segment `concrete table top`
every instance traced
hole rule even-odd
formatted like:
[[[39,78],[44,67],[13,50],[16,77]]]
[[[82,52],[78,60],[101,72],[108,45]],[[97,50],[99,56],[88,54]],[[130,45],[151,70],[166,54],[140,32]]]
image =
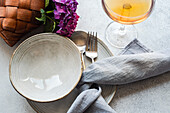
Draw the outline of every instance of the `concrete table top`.
[[[167,73],[160,76],[152,78],[138,82],[126,85],[118,86],[116,94],[113,99],[110,105],[119,113],[170,113],[170,73]],[[145,21],[141,23],[135,25],[138,31],[138,36],[139,34],[138,40],[152,50],[155,51],[163,49],[170,48],[170,0],[157,0],[153,12],[149,18]],[[15,49],[21,41],[11,48],[0,38],[0,77],[1,75],[0,82],[0,113],[36,113],[29,105],[26,100],[15,91],[12,86],[9,80],[9,61],[12,54]],[[113,47],[109,45],[104,36],[104,31],[107,25],[112,21],[105,13],[102,8],[101,0],[78,0],[79,4],[77,12],[80,16],[79,22],[76,30],[82,30],[87,32],[90,31],[98,32],[99,38],[105,42],[113,53],[115,56],[122,50]],[[37,29],[32,33],[41,32],[41,30]],[[25,38],[29,36],[28,34]]]

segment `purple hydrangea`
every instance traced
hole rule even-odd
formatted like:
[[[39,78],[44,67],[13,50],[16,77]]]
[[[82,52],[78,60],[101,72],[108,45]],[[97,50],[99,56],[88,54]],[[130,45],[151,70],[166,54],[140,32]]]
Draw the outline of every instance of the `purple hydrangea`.
[[[64,36],[71,37],[71,36],[75,29],[77,25],[77,22],[79,17],[76,12],[77,7],[78,3],[76,0],[53,0],[54,4],[55,2],[55,7],[56,9],[54,11],[54,17],[58,22],[59,20],[59,25],[58,23],[59,29],[55,32],[57,33]]]

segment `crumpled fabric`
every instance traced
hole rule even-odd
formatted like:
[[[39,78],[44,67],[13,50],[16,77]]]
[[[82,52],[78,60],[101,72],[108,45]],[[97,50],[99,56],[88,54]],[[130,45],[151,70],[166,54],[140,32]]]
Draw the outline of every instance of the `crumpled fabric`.
[[[82,75],[81,81],[79,83],[79,91],[81,92],[71,106],[67,113],[116,113],[116,111],[107,104],[101,95],[102,89],[101,91],[100,84],[119,85],[126,84],[142,80],[162,74],[166,72],[170,71],[170,49],[168,49],[161,51],[157,52],[153,52],[140,43],[137,39],[134,39],[120,54],[120,55],[107,58],[96,62],[87,67],[84,71]]]

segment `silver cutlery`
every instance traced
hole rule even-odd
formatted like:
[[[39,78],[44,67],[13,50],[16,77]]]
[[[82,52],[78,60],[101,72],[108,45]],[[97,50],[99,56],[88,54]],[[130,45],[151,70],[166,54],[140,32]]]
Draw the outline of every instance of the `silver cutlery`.
[[[85,45],[83,46],[77,46],[79,50],[81,55],[82,67],[83,71],[85,69],[85,65],[83,53],[84,55],[86,46]]]
[[[85,52],[86,46],[86,40],[87,38],[85,34],[84,36],[82,31],[76,31],[78,32],[74,32],[71,38],[74,43],[76,44],[78,49],[79,49],[81,56],[82,71],[83,69],[84,71],[85,67],[84,56],[83,56]]]
[[[94,59],[97,58],[98,55],[97,50],[97,31],[95,36],[93,31],[93,34],[92,32],[90,33],[88,32],[86,44],[86,50],[85,55],[90,58],[91,58],[92,62],[93,63],[94,63]]]

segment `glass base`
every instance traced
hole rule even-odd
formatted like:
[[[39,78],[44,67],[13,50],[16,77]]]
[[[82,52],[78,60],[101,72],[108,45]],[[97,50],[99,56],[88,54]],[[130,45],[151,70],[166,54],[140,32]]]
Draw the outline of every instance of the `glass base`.
[[[117,48],[125,48],[130,42],[136,38],[137,38],[137,32],[136,28],[132,25],[123,25],[116,22],[111,22],[107,27],[105,32],[105,36],[108,42],[113,46]]]

